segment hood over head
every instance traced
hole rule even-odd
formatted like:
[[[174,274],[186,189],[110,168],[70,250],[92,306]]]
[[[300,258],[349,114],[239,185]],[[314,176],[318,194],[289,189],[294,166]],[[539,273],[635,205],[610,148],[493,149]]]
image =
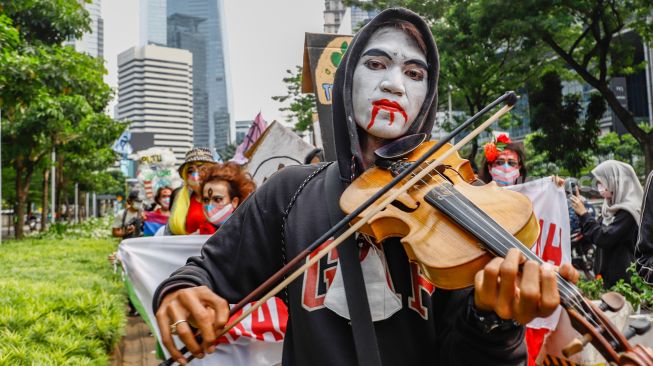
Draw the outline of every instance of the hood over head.
[[[630,213],[638,224],[640,223],[641,208],[641,204],[643,200],[643,190],[636,173],[631,165],[619,161],[611,160],[606,160],[593,169],[591,172],[594,176],[608,191],[612,192],[612,198],[608,199],[604,199],[602,206],[602,224],[608,226],[614,221],[616,213],[620,210],[624,210]]]
[[[354,118],[353,100],[352,95],[354,70],[370,38],[374,32],[391,21],[405,21],[414,25],[422,36],[426,47],[426,59],[428,66],[428,91],[419,113],[405,135],[424,133],[430,136],[434,124],[437,107],[437,88],[439,72],[439,58],[437,48],[429,27],[421,17],[412,11],[401,8],[391,8],[383,11],[374,18],[358,32],[352,40],[336,72],[333,89],[333,102],[332,106],[336,154],[342,180],[350,182],[352,174],[359,175],[362,171],[362,151],[360,141],[360,135],[367,133],[358,127]],[[354,159],[356,172],[352,172],[352,160]]]

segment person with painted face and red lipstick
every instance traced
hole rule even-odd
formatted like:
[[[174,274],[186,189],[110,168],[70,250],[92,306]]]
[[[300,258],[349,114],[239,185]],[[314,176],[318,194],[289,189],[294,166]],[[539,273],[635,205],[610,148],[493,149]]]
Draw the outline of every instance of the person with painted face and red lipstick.
[[[335,224],[329,211],[335,196],[332,189],[349,183],[375,162],[374,151],[400,137],[421,133],[430,134],[435,120],[439,66],[437,49],[429,27],[419,16],[407,10],[395,8],[383,11],[361,29],[351,42],[337,70],[333,88],[333,124],[337,161],[333,163],[289,166],[273,175],[245,201],[206,243],[200,256],[191,258],[157,288],[153,303],[163,343],[174,359],[183,364],[187,362],[172,340],[173,331],[196,357],[215,351],[216,332],[228,321],[229,303],[237,303]],[[505,258],[495,258],[477,274],[474,288],[455,290],[436,289],[420,273],[416,264],[410,262],[399,238],[390,238],[378,244],[360,234],[356,239],[344,243],[290,284],[282,295],[288,306],[289,316],[283,346],[283,365],[482,365],[524,365],[526,358],[522,326],[536,316],[547,316],[560,304],[553,268],[524,260],[518,251],[511,251]],[[362,291],[346,292],[353,282],[343,269],[358,267],[370,275],[360,276]],[[571,279],[578,276],[570,266],[562,266],[561,275]],[[189,324],[198,328],[203,340],[198,343]],[[523,275],[518,275],[520,266],[524,268]]]
[[[227,220],[238,206],[255,190],[256,186],[255,182],[251,179],[247,173],[243,172],[240,166],[232,161],[224,164],[213,165],[201,170],[202,180],[202,187],[201,185],[203,209],[208,221],[199,227],[199,233],[203,235],[212,235]]]

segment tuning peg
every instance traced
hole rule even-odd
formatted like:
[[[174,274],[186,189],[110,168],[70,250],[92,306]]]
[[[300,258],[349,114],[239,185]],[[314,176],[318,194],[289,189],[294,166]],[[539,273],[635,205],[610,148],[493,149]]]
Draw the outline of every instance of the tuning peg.
[[[642,318],[638,318],[629,324],[627,328],[623,333],[627,340],[636,335],[640,335],[646,333],[651,327],[651,323],[648,319]]]
[[[620,294],[616,292],[610,292],[604,293],[601,297],[601,302],[598,307],[603,311],[618,312],[625,304],[625,298]]]
[[[586,345],[592,341],[592,336],[589,334],[584,334],[582,338],[578,338],[573,340],[566,346],[562,350],[562,354],[567,358],[577,353],[581,352],[585,345]]]

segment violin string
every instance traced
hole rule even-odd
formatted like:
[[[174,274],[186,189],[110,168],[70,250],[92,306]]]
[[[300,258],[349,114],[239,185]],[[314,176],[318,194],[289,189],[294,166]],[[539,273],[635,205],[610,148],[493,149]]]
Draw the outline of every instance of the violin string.
[[[558,281],[563,286],[559,291],[569,299],[577,310],[582,313],[593,326],[600,328],[598,324],[595,321],[594,317],[589,315],[583,306],[580,304],[577,296],[571,296],[570,292],[573,292],[567,286],[566,281]],[[485,227],[492,227],[491,225],[497,222],[490,222],[477,212],[472,211],[481,223],[486,224],[486,226],[481,226],[481,228],[488,236],[493,235]],[[457,200],[463,207],[468,205],[457,196],[455,190],[450,189],[445,183],[444,187],[455,200]],[[543,261],[533,253],[529,251],[527,252],[521,251],[527,256],[541,264]],[[508,241],[515,238],[511,235],[508,237],[500,230],[496,230],[496,234],[500,235],[504,240]],[[507,250],[509,248],[501,243],[499,243],[503,250]],[[468,220],[472,219],[468,214],[461,212]],[[440,171],[436,173],[444,179],[446,179]],[[431,179],[435,178],[430,173],[426,173]],[[563,280],[559,274],[556,274],[559,280]],[[592,308],[588,306],[588,309],[593,313]],[[581,295],[580,299],[584,300]],[[422,183],[426,183],[423,179]]]
[[[488,236],[493,234],[485,228],[490,228],[497,223],[489,221],[484,217],[475,211],[471,211],[481,223],[487,226],[481,226],[481,230],[483,230]],[[505,232],[495,229],[494,235],[500,236],[503,240],[507,241],[514,240],[514,236],[507,236]],[[568,297],[570,301],[576,301],[576,297],[570,295],[570,289],[565,287],[565,283],[563,281],[562,284],[561,292]],[[453,190],[451,190],[445,183],[444,187],[453,197],[453,199],[459,202],[461,206],[467,204],[457,196]],[[541,264],[543,262],[541,259],[531,252],[522,251],[529,259],[534,260]],[[508,247],[499,242],[502,250],[507,251]],[[474,219],[463,212],[462,214],[469,220]],[[580,305],[577,301],[576,303],[575,305],[579,306]],[[439,175],[443,175],[442,174],[438,172]]]
[[[599,327],[595,320],[596,315],[592,307],[588,305],[582,296],[575,288],[569,284],[557,273],[556,274],[560,286],[560,292],[567,297],[573,307],[584,315],[591,322],[593,326]],[[493,220],[488,220],[478,212],[474,210],[469,211],[482,223],[486,225],[479,228],[489,235],[493,235],[485,228],[493,228],[493,225],[499,225]],[[456,200],[464,207],[468,206],[466,202],[459,198],[455,189],[450,189],[447,182],[443,186],[448,192]],[[514,236],[510,235],[504,231],[495,228],[495,235],[499,236],[507,242],[514,240]],[[541,264],[543,261],[533,253],[529,251],[522,251],[528,258]],[[505,250],[509,249],[501,242],[499,242],[501,249]],[[473,219],[468,214],[461,212],[468,220]],[[436,173],[444,179],[446,179],[440,171]],[[581,300],[587,307],[582,306],[580,302]],[[593,314],[591,318],[586,310]]]
[[[595,321],[595,315],[592,307],[588,305],[580,293],[574,286],[570,287],[558,272],[556,275],[561,286],[560,292],[567,297],[570,302],[570,306],[572,306],[577,310],[584,315],[587,320],[592,323],[592,325],[600,329],[600,327]],[[455,194],[455,191],[444,185],[449,194],[463,206],[463,207],[468,205]],[[490,222],[477,212],[471,211],[480,221],[490,227],[497,222]],[[543,261],[533,253],[529,251],[527,252],[522,251],[529,259],[534,260],[541,264]],[[508,241],[515,238],[513,236],[507,237],[504,232],[497,230],[495,234],[499,234],[504,240]],[[437,174],[443,179],[447,180],[442,173],[436,170]],[[492,234],[486,230],[482,225],[481,228],[488,236]],[[509,250],[506,246],[501,243],[499,243],[503,250]],[[421,169],[426,169],[422,165],[427,164],[427,168],[429,163],[425,162],[418,167]],[[468,214],[462,213],[468,220],[472,219]],[[431,179],[435,178],[430,172],[426,173]],[[579,299],[588,306],[586,308],[580,304]],[[422,178],[421,182],[427,186],[427,182]],[[586,310],[590,310],[594,316],[590,316]]]
[[[597,329],[602,329],[596,321],[597,319],[602,323],[602,319],[596,315],[594,308],[588,304],[588,303],[576,287],[568,283],[562,277],[559,273],[555,273],[561,286],[559,291],[571,301],[569,305],[574,307],[578,311]],[[488,220],[475,210],[471,210],[478,220],[487,226],[479,227],[488,235],[492,234],[486,230],[486,227],[491,228],[497,224],[493,219]],[[447,181],[443,186],[448,192],[451,195],[464,207],[469,206],[456,194],[457,190],[449,188]],[[512,235],[507,236],[505,230],[499,230],[495,228],[496,233],[508,242],[515,239]],[[521,251],[527,256],[541,264],[543,261],[533,253],[529,251]],[[442,179],[446,179],[442,172],[436,171]],[[619,342],[613,337],[611,333],[606,333],[618,344]],[[500,242],[499,244],[504,251],[508,248]],[[460,212],[470,221],[471,217],[463,212]],[[429,173],[427,173],[432,178],[434,177]],[[582,301],[585,306],[581,306]]]

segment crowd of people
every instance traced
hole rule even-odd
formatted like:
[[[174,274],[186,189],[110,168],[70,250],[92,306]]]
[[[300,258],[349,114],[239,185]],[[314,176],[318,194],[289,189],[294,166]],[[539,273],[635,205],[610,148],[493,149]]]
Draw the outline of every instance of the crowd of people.
[[[151,206],[145,207],[139,190],[132,190],[127,197],[125,209],[119,211],[115,218],[112,231],[113,236],[125,239],[143,236],[166,235],[212,235],[230,217],[233,212],[256,188],[256,184],[240,165],[232,162],[221,163],[214,160],[213,155],[208,148],[192,148],[186,155],[185,160],[178,169],[184,185],[173,190],[170,186],[158,187]]]
[[[157,190],[153,212],[168,219],[153,235],[212,235],[205,243],[201,257],[193,257],[158,287],[153,303],[163,343],[174,359],[183,365],[187,361],[171,341],[176,334],[196,358],[215,351],[216,330],[226,325],[229,304],[237,303],[334,224],[334,216],[329,204],[338,198],[333,196],[374,164],[375,150],[402,136],[432,131],[437,103],[438,53],[428,25],[418,16],[401,8],[383,11],[357,34],[351,43],[336,74],[333,89],[333,121],[337,161],[325,164],[322,150],[312,150],[302,165],[285,167],[259,187],[238,164],[216,162],[209,148],[190,149],[178,171],[184,182],[180,188],[162,187]],[[283,353],[283,365],[413,364],[428,358],[441,365],[522,365],[527,357],[524,325],[535,318],[549,316],[559,304],[555,271],[573,283],[580,275],[569,263],[559,263],[559,268],[526,259],[520,252],[512,248],[504,258],[494,258],[478,273],[473,287],[456,290],[432,289],[416,303],[415,283],[426,280],[411,266],[408,253],[395,237],[378,242],[365,235],[346,242],[329,258],[338,258],[334,267],[316,269],[313,280],[329,285],[319,294],[317,285],[308,293],[307,280],[291,282],[284,297],[290,313]],[[578,256],[590,254],[595,258],[591,267],[586,260],[573,263],[584,272],[602,277],[606,288],[630,277],[625,270],[634,262],[645,280],[653,278],[653,209],[653,195],[646,195],[632,166],[609,159],[596,166],[591,172],[603,202],[598,215],[581,193],[577,180],[551,177],[557,186],[567,192],[571,248]],[[508,187],[526,183],[528,171],[523,146],[502,134],[485,146],[477,183]],[[346,296],[325,302],[334,277],[325,270],[342,271],[345,290],[357,285],[369,290],[366,278],[351,263],[359,263],[359,251],[373,249],[382,263],[383,285],[400,300],[394,310],[378,309],[378,299],[349,291]],[[124,239],[139,236],[150,217],[137,192],[129,193],[125,209],[116,216],[113,235]],[[197,330],[203,335],[200,344],[193,335]],[[645,190],[650,190],[650,177]]]

